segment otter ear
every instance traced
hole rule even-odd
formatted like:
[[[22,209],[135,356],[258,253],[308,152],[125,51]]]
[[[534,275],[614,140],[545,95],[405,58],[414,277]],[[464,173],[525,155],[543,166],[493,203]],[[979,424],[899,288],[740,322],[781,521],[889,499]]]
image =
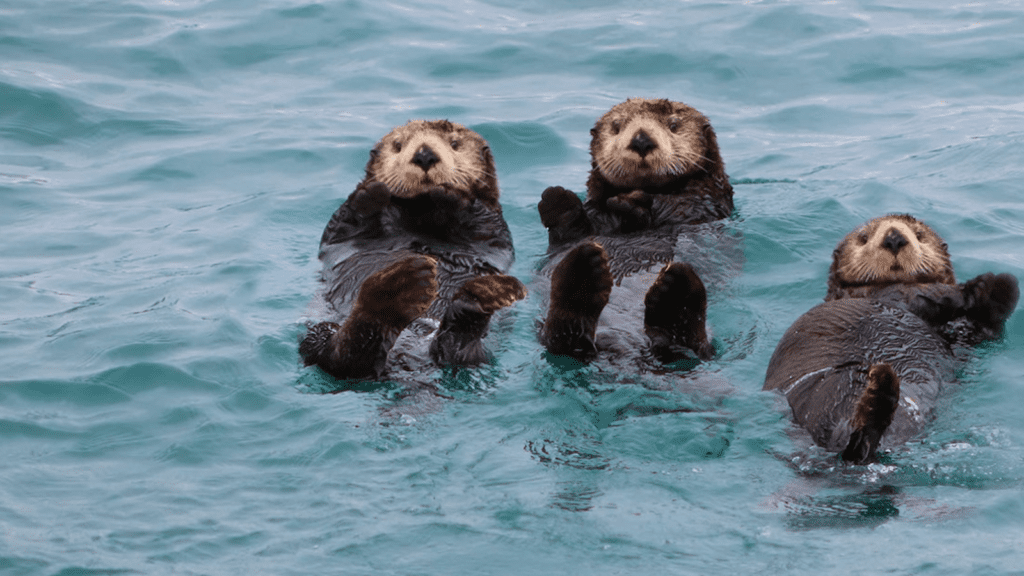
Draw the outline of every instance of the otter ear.
[[[380,144],[371,149],[369,154],[369,158],[365,168],[366,177],[369,178],[374,172],[373,168],[379,156],[380,152]]]
[[[490,147],[487,145],[483,145],[480,150],[480,158],[483,163],[487,166],[493,169],[494,165],[494,161],[492,153]]]
[[[701,128],[705,147],[704,157],[708,160],[710,165],[721,167],[723,177],[724,175],[724,167],[718,145],[716,134],[709,121],[705,120]]]
[[[832,256],[832,262],[829,270],[827,284],[827,291],[825,299],[827,301],[841,298],[841,289],[839,275],[838,264],[842,250],[845,246],[845,238],[834,250]]]
[[[701,128],[702,133],[706,140],[712,142],[717,146],[717,138],[713,128],[709,121],[705,120],[702,125]]]

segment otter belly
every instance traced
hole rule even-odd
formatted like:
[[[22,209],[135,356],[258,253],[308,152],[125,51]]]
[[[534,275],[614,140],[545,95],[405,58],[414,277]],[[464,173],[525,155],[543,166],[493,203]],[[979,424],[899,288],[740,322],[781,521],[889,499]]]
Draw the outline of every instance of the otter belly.
[[[892,421],[882,438],[882,446],[891,446],[902,443],[919,433],[930,418],[939,393],[944,384],[953,380],[954,358],[947,344],[926,322],[906,310],[869,299],[853,298],[826,302],[808,311],[790,327],[780,341],[769,363],[764,390],[779,390],[785,394],[796,422],[809,431],[816,443],[831,451],[843,450],[849,441],[851,432],[850,422],[858,401],[867,385],[868,370],[872,365],[885,363],[891,366],[900,379],[900,399]]]
[[[658,271],[665,263],[656,263],[651,265],[651,269],[638,271],[628,276],[618,279],[612,290],[609,301],[601,315],[598,325],[596,339],[598,349],[619,356],[639,355],[648,344],[648,339],[643,330],[643,326],[645,311],[644,298],[647,291],[658,276]]]

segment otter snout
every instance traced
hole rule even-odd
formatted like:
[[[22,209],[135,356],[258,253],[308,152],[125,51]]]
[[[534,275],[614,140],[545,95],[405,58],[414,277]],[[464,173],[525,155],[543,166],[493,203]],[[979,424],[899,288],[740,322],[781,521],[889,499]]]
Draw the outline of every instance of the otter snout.
[[[632,150],[638,154],[641,158],[645,157],[648,153],[657,148],[657,145],[644,130],[638,130],[630,142],[628,149]]]
[[[903,247],[909,243],[905,236],[896,229],[890,229],[890,230],[883,240],[882,247],[889,251],[894,255],[897,255]]]
[[[411,160],[412,163],[420,167],[425,172],[429,171],[430,168],[440,161],[440,159],[430,147],[426,145],[422,145],[417,151]]]

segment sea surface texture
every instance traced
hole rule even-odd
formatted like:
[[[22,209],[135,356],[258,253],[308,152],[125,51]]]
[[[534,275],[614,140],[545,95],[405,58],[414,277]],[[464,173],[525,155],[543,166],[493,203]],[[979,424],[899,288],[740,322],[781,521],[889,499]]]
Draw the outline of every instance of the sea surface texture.
[[[843,466],[793,431],[785,401],[761,390],[768,359],[790,322],[822,300],[832,250],[843,235],[870,217],[908,211],[929,223],[947,240],[960,281],[990,270],[1024,276],[1024,8],[1017,2],[850,1],[592,2],[561,0],[330,1],[178,0],[0,0],[0,574],[11,575],[208,574],[484,575],[645,574],[1021,574],[1024,559],[1024,311],[1010,317],[1004,339],[981,347],[936,408],[936,418],[921,436],[871,466]],[[583,368],[545,356],[534,335],[544,302],[534,291],[491,330],[492,365],[423,376],[435,385],[375,384],[335,394],[337,381],[300,365],[297,349],[318,283],[317,245],[326,221],[361,179],[370,147],[392,127],[415,118],[447,118],[478,130],[492,145],[517,258],[512,273],[529,285],[548,247],[536,207],[543,188],[558,184],[582,193],[589,168],[589,129],[604,110],[632,95],[684,100],[711,118],[738,204],[725,229],[742,253],[708,281],[715,361],[644,374],[601,362]]]

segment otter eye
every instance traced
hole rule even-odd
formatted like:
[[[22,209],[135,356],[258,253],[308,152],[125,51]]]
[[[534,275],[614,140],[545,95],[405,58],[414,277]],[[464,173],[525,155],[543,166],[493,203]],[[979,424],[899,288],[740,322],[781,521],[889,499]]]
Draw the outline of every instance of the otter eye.
[[[925,237],[925,236],[924,232],[919,230],[920,231],[916,231],[916,236],[917,240],[923,242]]]
[[[868,241],[868,235],[863,232],[859,234],[858,238],[858,242],[862,245],[866,244]]]
[[[451,139],[450,145],[453,150],[458,150],[460,143],[458,140],[453,139],[452,141]]]
[[[675,119],[671,119],[668,124],[669,129],[673,132],[673,133],[677,131],[679,127],[679,121]]]
[[[621,130],[621,122],[617,120],[611,123],[611,128],[612,134],[616,134],[617,135]]]
[[[394,152],[400,152],[402,148],[402,146],[401,142],[397,141],[396,141],[392,143],[392,145]]]

